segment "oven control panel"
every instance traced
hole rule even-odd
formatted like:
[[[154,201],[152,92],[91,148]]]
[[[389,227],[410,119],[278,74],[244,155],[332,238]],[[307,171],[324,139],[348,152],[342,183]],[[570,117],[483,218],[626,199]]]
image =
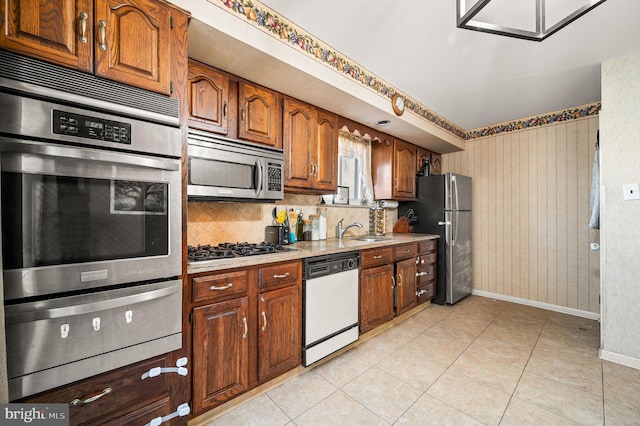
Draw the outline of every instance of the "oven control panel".
[[[109,120],[53,109],[53,126],[52,130],[54,134],[66,135],[97,140],[126,144],[131,144],[131,124]]]

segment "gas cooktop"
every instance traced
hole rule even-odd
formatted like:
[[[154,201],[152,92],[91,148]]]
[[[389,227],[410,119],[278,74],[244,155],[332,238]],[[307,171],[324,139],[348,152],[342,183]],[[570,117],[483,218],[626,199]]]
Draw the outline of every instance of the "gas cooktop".
[[[293,251],[297,249],[282,246],[277,244],[263,242],[259,243],[238,242],[236,243],[223,243],[216,245],[208,245],[188,246],[188,261],[202,261],[246,256],[250,256]]]

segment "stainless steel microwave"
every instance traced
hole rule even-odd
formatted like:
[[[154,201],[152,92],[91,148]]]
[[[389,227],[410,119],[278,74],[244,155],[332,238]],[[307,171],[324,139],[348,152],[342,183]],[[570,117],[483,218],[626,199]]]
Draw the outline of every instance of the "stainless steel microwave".
[[[188,198],[194,200],[272,201],[284,198],[284,181],[283,172],[284,157],[283,150],[263,145],[216,136],[205,132],[190,130],[188,142]]]

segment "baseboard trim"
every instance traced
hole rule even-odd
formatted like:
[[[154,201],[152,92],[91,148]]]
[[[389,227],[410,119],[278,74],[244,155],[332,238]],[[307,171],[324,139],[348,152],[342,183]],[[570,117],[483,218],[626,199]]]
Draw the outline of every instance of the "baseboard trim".
[[[599,351],[599,358],[603,360],[608,361],[626,366],[632,368],[640,370],[640,359],[631,357],[613,352],[601,349]]]
[[[511,302],[543,309],[576,316],[594,320],[600,320],[600,314],[582,310],[566,307],[551,304],[507,295],[500,294],[479,290],[473,289],[472,292],[473,295]]]

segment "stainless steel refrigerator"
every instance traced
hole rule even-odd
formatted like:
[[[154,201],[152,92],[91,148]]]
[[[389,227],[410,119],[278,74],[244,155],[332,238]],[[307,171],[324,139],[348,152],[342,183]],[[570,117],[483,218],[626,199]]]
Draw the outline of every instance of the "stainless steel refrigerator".
[[[401,202],[398,211],[399,217],[405,214],[409,209],[413,209],[417,220],[413,225],[413,233],[439,234],[438,247],[437,280],[436,296],[431,302],[439,304],[454,304],[471,293],[472,283],[472,181],[470,177],[449,173],[441,175],[422,176],[416,177],[416,200],[409,202]]]

